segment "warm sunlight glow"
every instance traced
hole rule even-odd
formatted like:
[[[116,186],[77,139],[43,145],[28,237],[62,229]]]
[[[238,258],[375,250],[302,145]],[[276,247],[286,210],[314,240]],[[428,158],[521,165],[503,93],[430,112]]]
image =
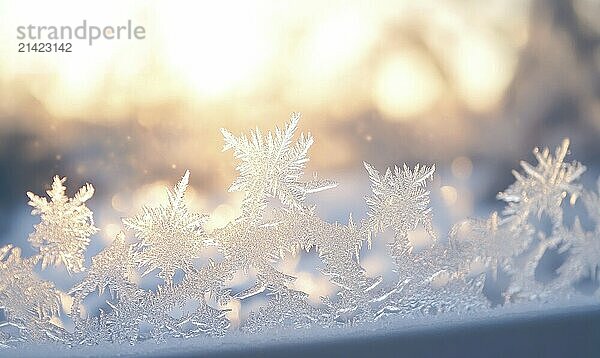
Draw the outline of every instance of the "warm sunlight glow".
[[[444,202],[447,206],[451,206],[453,205],[457,202],[458,196],[457,190],[453,186],[447,185],[440,187],[440,193]]]
[[[479,111],[488,110],[495,106],[502,97],[513,76],[516,63],[516,54],[505,45],[484,34],[464,34],[456,46],[448,48],[454,73],[455,84],[461,98],[472,110]]]
[[[259,71],[271,54],[271,42],[261,14],[265,14],[266,9],[257,4],[245,3],[235,3],[236,10],[231,12],[233,4],[225,2],[189,2],[174,6],[170,3],[165,3],[160,17],[165,57],[171,72],[188,85],[201,97],[214,97],[249,86],[255,85],[260,82]]]
[[[402,120],[421,114],[431,108],[442,93],[443,85],[435,68],[428,58],[416,50],[406,49],[389,58],[382,66],[377,74],[375,88],[375,102],[379,110],[389,119]]]
[[[351,66],[359,62],[376,39],[375,36],[376,24],[372,23],[364,15],[360,13],[360,9],[351,9],[334,13],[315,27],[315,29],[310,35],[303,53],[306,64],[306,76],[313,76],[317,78],[321,76],[329,76],[336,73],[342,72]]]

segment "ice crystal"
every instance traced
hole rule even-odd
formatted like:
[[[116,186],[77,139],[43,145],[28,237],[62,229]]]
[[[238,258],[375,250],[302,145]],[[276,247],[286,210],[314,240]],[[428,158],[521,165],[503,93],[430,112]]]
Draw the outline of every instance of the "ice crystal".
[[[271,197],[278,198],[283,204],[298,208],[302,207],[306,194],[317,192],[336,185],[329,181],[321,181],[301,182],[301,178],[308,159],[307,154],[309,149],[313,143],[313,138],[310,133],[306,135],[302,133],[296,143],[291,143],[301,115],[296,113],[291,115],[290,122],[282,129],[276,128],[274,133],[269,131],[264,137],[258,128],[250,133],[250,139],[245,135],[236,137],[225,129],[220,129],[226,141],[222,151],[233,149],[235,156],[243,162],[236,168],[241,173],[228,190],[233,191],[243,191],[245,195],[243,208],[245,217],[251,220],[260,218],[266,206],[266,198]]]
[[[82,317],[83,300],[97,289],[101,296],[106,288],[121,300],[131,299],[130,295],[136,297],[138,290],[134,280],[136,275],[131,244],[126,243],[124,233],[119,233],[110,245],[92,258],[92,263],[83,280],[72,288],[69,293],[73,296],[70,314],[75,326],[73,338],[79,344],[95,342],[102,336],[104,340],[115,341],[108,332],[109,330],[106,326],[106,317],[103,311],[99,318]],[[90,326],[94,327],[93,332],[89,331]]]
[[[481,278],[472,278],[468,276],[468,267],[463,265],[462,258],[437,240],[437,236],[433,230],[430,203],[430,193],[427,189],[427,181],[431,180],[436,166],[431,167],[416,165],[413,171],[404,164],[401,170],[397,165],[393,170],[389,167],[383,176],[369,164],[364,163],[370,178],[373,195],[365,199],[371,211],[366,225],[374,233],[385,231],[389,228],[394,232],[394,240],[389,246],[389,252],[395,263],[395,271],[398,275],[396,284],[390,289],[379,293],[379,297],[371,298],[379,307],[376,312],[376,317],[390,313],[410,314],[415,313],[436,313],[467,310],[486,306],[486,301],[481,292],[483,286]],[[423,248],[415,250],[409,239],[408,235],[419,227],[423,228],[432,240],[430,244]]]
[[[538,164],[534,166],[524,161],[520,163],[524,173],[513,171],[516,181],[505,190],[496,196],[507,204],[500,215],[493,213],[488,220],[468,219],[454,226],[450,234],[453,244],[471,257],[471,262],[481,259],[496,277],[499,269],[511,275],[511,281],[505,296],[512,301],[532,299],[549,299],[559,287],[570,286],[584,274],[594,270],[593,262],[600,251],[595,252],[595,239],[598,233],[587,233],[581,227],[577,219],[570,229],[563,223],[564,209],[563,201],[569,194],[571,205],[583,194],[586,198],[585,203],[590,216],[594,217],[599,207],[594,195],[583,191],[578,181],[586,168],[577,161],[566,163],[565,158],[568,153],[569,139],[564,139],[553,155],[547,147],[542,150],[535,148],[533,152]],[[551,250],[557,250],[563,253],[570,251],[566,260],[558,270],[559,277],[545,283],[536,278],[536,272],[544,255]],[[549,227],[544,227],[542,217],[549,218]]]
[[[325,321],[322,316],[323,312],[309,304],[306,299],[307,295],[301,291],[287,290],[284,290],[271,294],[273,297],[266,306],[252,312],[242,327],[243,332],[255,333],[269,329],[274,329],[282,327],[289,328],[307,328],[318,324],[325,325],[325,322],[332,323],[329,321]]]
[[[277,239],[284,239],[273,234],[275,230],[272,226],[266,225],[258,226],[250,225],[245,222],[230,223],[227,227],[214,233],[215,239],[227,263],[231,266],[247,272],[252,268],[257,271],[257,282],[251,287],[236,294],[237,298],[243,299],[262,292],[268,288],[276,290],[286,287],[295,278],[279,271],[273,267],[274,262],[281,257],[285,248]]]
[[[168,190],[168,204],[155,207],[144,207],[141,214],[132,218],[123,219],[124,226],[132,230],[140,241],[137,245],[134,255],[136,262],[145,268],[144,276],[155,269],[160,269],[159,277],[170,283],[177,269],[187,272],[194,269],[193,260],[199,256],[207,240],[202,225],[207,216],[191,212],[184,201],[184,196],[189,180],[189,170],[184,175],[173,191]]]
[[[511,285],[506,295],[513,300],[551,296],[552,285],[543,285],[536,278],[535,272],[543,256],[550,250],[557,249],[560,245],[565,243],[565,238],[561,233],[565,231],[563,220],[563,200],[570,194],[570,203],[574,204],[583,189],[578,182],[580,177],[587,168],[580,163],[576,161],[568,163],[564,161],[569,149],[569,139],[564,139],[560,146],[556,148],[553,156],[548,147],[542,150],[535,148],[533,152],[538,163],[535,167],[523,161],[521,163],[524,173],[512,171],[517,181],[506,190],[498,194],[498,198],[507,203],[503,212],[505,224],[512,236],[512,240],[521,239],[523,243],[525,259],[523,266],[514,270]],[[549,218],[551,225],[550,231],[543,230],[535,220],[540,220],[544,214]]]
[[[223,128],[225,150],[232,149],[240,172],[229,190],[244,192],[241,215],[222,227],[204,231],[205,215],[192,212],[184,198],[191,174],[187,171],[172,190],[167,190],[167,202],[157,206],[144,206],[138,215],[123,220],[124,228],[107,247],[91,258],[91,266],[84,268],[86,249],[96,230],[87,203],[95,190],[87,183],[72,199],[65,196],[65,180],[55,176],[48,200],[28,192],[33,212],[42,216],[28,240],[40,251],[26,259],[11,244],[0,249],[0,307],[6,318],[0,325],[0,348],[51,341],[74,345],[96,345],[104,342],[133,344],[150,338],[159,342],[168,337],[188,338],[200,335],[219,336],[237,328],[248,333],[285,328],[329,327],[360,324],[394,317],[419,316],[487,309],[492,304],[483,287],[502,272],[511,280],[502,293],[507,301],[544,300],[581,294],[576,285],[589,278],[597,285],[600,260],[600,193],[584,190],[578,181],[586,167],[577,162],[565,163],[569,142],[565,139],[552,156],[549,149],[534,150],[537,166],[522,162],[523,173],[513,172],[517,181],[497,196],[506,205],[503,211],[483,219],[469,218],[454,225],[447,237],[438,237],[433,228],[430,194],[435,165],[395,166],[380,172],[368,163],[364,163],[371,185],[371,194],[366,197],[367,217],[355,222],[351,213],[345,223],[326,221],[317,214],[317,208],[306,203],[306,195],[337,186],[333,180],[304,179],[312,136],[303,134],[294,140],[300,116],[295,113],[284,127],[264,134],[258,129],[238,138]],[[303,256],[306,251],[319,262],[313,269],[334,287],[317,305],[309,299],[310,289],[302,290],[295,276],[281,264],[291,257]],[[370,248],[374,240],[384,240],[394,268],[393,278],[369,273],[360,262],[365,247]],[[64,293],[35,273],[53,264],[63,264],[70,273],[84,271],[79,282]],[[566,195],[571,195],[571,204],[581,195],[587,217],[596,225],[590,231],[576,218],[571,226],[563,222]],[[554,250],[565,257],[552,277],[541,281],[536,274],[547,252]],[[244,318],[236,307],[257,294],[267,301]],[[139,281],[152,274],[162,279],[160,284],[143,289]],[[426,232],[429,239],[417,245],[409,238],[419,230]],[[254,278],[241,285],[234,283],[240,276]],[[277,198],[282,205],[269,206],[269,198]],[[91,304],[91,297],[101,298],[102,304]],[[544,227],[543,217],[549,217],[550,227]]]
[[[229,326],[222,311],[208,306],[203,299],[203,291],[196,291],[188,285],[189,279],[177,285],[159,286],[156,292],[139,289],[135,282],[136,276],[132,245],[126,243],[124,234],[120,233],[109,247],[92,259],[92,265],[86,278],[71,291],[74,297],[71,313],[75,326],[73,340],[78,344],[94,344],[102,341],[119,342],[135,342],[142,339],[151,338],[160,340],[166,336],[181,337],[189,337],[199,334],[220,334]],[[101,311],[98,317],[89,316],[81,317],[81,310],[83,299],[97,288],[101,294],[107,286],[114,299],[107,302],[111,310],[107,312]],[[200,297],[200,305],[192,312],[186,312],[179,317],[174,317],[173,311],[182,308],[189,299]],[[142,325],[153,327],[149,332],[142,332]]]
[[[84,280],[71,289],[71,293],[79,293],[83,292],[88,293],[98,289],[100,294],[107,288],[112,292],[116,293],[123,290],[132,283],[136,274],[133,263],[133,251],[131,245],[126,242],[124,233],[120,232],[115,238],[111,244],[101,252],[94,256],[90,267]]]
[[[600,237],[597,232],[586,232],[581,226],[579,220],[576,220],[572,229],[563,233],[566,243],[560,250],[562,253],[568,251],[569,254],[564,264],[557,271],[565,278],[568,284],[574,284],[586,277],[590,277],[596,282],[598,278],[598,270],[600,266]]]
[[[483,278],[480,274],[472,273],[465,257],[465,252],[440,241],[434,241],[419,248],[415,248],[410,244],[404,247],[400,247],[394,244],[390,245],[390,254],[393,258],[396,266],[395,271],[398,275],[397,284],[387,295],[377,313],[378,316],[390,313],[415,314],[433,314],[447,312],[462,312],[487,307],[489,301],[482,295],[483,283]]]
[[[507,205],[503,213],[507,219],[516,221],[516,224],[520,224],[527,219],[531,213],[540,217],[545,213],[550,217],[553,227],[559,227],[562,223],[562,212],[561,205],[563,200],[567,195],[571,196],[570,200],[573,204],[581,192],[581,186],[576,182],[586,168],[578,162],[565,163],[564,159],[568,152],[569,140],[565,139],[552,156],[548,148],[541,149],[535,148],[533,152],[538,162],[535,167],[524,161],[520,163],[524,173],[513,171],[516,181],[505,191],[498,194],[498,199],[505,201]]]
[[[39,248],[43,267],[53,264],[57,265],[62,263],[69,272],[78,272],[83,270],[85,251],[90,241],[90,237],[98,231],[93,222],[93,214],[85,204],[94,194],[94,189],[92,185],[88,184],[79,189],[74,198],[68,198],[65,194],[66,189],[64,185],[65,179],[55,175],[51,190],[46,191],[51,201],[30,192],[26,193],[30,199],[29,205],[33,207],[32,215],[41,215],[41,223],[35,225],[35,231],[29,236],[29,240],[33,246]]]
[[[270,220],[263,220],[268,197],[278,198],[289,210],[300,213],[309,209],[304,204],[306,195],[331,188],[337,185],[334,181],[316,179],[306,182],[301,181],[308,160],[308,151],[313,142],[312,135],[302,133],[296,143],[292,144],[293,137],[301,115],[294,112],[283,130],[276,128],[274,133],[269,131],[264,138],[259,129],[251,132],[250,139],[244,135],[238,138],[222,128],[225,144],[223,150],[233,149],[235,157],[242,161],[237,170],[241,173],[231,186],[229,191],[243,191],[245,195],[242,205],[242,217],[212,234],[227,262],[246,271],[251,268],[257,271],[257,282],[250,288],[238,293],[236,297],[242,299],[262,292],[267,288],[276,292],[287,288],[295,278],[279,271],[272,266],[286,251],[296,252],[298,248],[310,249],[310,244],[301,241],[291,242],[292,236],[289,231],[281,232],[283,227],[290,222],[290,218]]]
[[[284,235],[291,238],[291,244],[309,251],[315,246],[323,265],[320,270],[339,290],[334,297],[326,297],[322,300],[328,310],[323,314],[329,322],[347,323],[356,321],[369,315],[367,307],[372,294],[372,290],[381,282],[381,277],[368,277],[358,261],[359,250],[369,234],[361,227],[357,227],[350,216],[348,225],[326,222],[317,216],[314,210],[306,210],[302,212],[287,212],[287,218],[281,218],[283,223]]]
[[[19,330],[20,337],[13,337],[7,336],[6,342],[24,339],[39,341],[48,338],[45,332],[51,332],[51,317],[58,314],[60,309],[60,296],[53,283],[42,280],[34,273],[33,268],[37,262],[38,256],[22,259],[20,249],[9,245],[0,249],[0,308],[4,310],[6,318],[6,322],[0,326],[13,326]]]
[[[365,162],[364,164],[370,178],[373,195],[366,198],[367,204],[371,210],[369,214],[371,219],[370,225],[376,231],[383,231],[391,227],[394,231],[399,245],[406,245],[408,239],[407,234],[421,224],[425,227],[430,235],[434,236],[432,228],[429,192],[426,188],[426,182],[433,177],[435,166],[428,167],[416,165],[413,171],[404,164],[401,170],[397,165],[392,169],[388,168],[383,176],[369,164]]]
[[[591,192],[585,191],[582,196],[583,202],[594,224],[594,231],[588,231],[584,230],[578,218],[576,218],[572,228],[563,230],[562,234],[565,244],[561,247],[560,252],[567,252],[568,256],[565,262],[558,270],[561,277],[561,283],[570,287],[582,279],[589,277],[598,283],[598,271],[600,268],[600,179],[597,184],[598,188],[598,192]]]
[[[499,271],[511,271],[513,264],[513,259],[524,251],[529,240],[526,240],[526,233],[522,231],[521,235],[516,235],[506,228],[506,225],[500,225],[498,212],[493,212],[488,219],[467,219],[453,226],[450,233],[451,240],[450,245],[461,252],[468,257],[468,263],[473,264],[480,262],[487,268],[491,270],[496,279]]]

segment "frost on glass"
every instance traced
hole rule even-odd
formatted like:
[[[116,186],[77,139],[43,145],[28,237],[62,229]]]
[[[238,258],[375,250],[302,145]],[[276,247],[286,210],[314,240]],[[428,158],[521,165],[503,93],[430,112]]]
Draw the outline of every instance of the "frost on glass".
[[[68,346],[123,343],[203,336],[221,336],[235,330],[250,334],[286,328],[334,327],[455,312],[485,311],[493,305],[532,300],[545,301],[582,295],[581,282],[591,282],[596,297],[600,259],[600,190],[587,190],[578,182],[586,168],[576,161],[566,162],[569,143],[566,139],[555,151],[534,149],[536,164],[521,162],[521,171],[514,171],[516,182],[497,195],[505,209],[486,218],[469,218],[455,224],[447,235],[437,233],[432,222],[431,194],[435,165],[379,167],[363,163],[372,188],[364,203],[366,216],[358,221],[351,213],[344,222],[331,222],[319,217],[316,206],[307,204],[306,196],[338,187],[335,181],[305,174],[313,138],[310,134],[296,134],[301,115],[294,113],[284,127],[265,132],[257,129],[239,137],[224,129],[225,151],[231,150],[238,163],[238,175],[229,190],[244,193],[239,216],[222,227],[207,228],[208,215],[194,212],[185,196],[191,177],[188,170],[160,204],[143,207],[139,213],[123,220],[123,229],[103,250],[91,257],[91,263],[85,268],[86,250],[97,231],[87,204],[95,190],[87,183],[71,199],[66,195],[65,180],[55,176],[47,199],[28,192],[34,215],[42,216],[28,240],[37,251],[31,257],[22,257],[19,249],[9,245],[0,249],[0,306],[5,320],[0,324],[0,348],[50,342],[63,343]],[[316,300],[282,264],[287,259],[305,254],[315,255],[318,262],[312,269],[330,283],[333,290]],[[368,273],[360,260],[376,240],[382,240],[393,265],[393,278]],[[39,273],[55,265],[64,266],[69,274],[76,274],[77,283],[63,292]],[[537,273],[545,255],[552,251],[564,258],[552,277],[541,279]],[[484,292],[485,282],[498,280],[501,273],[509,279],[495,303]],[[411,235],[422,233],[428,238],[419,244],[411,241]],[[574,220],[565,220],[565,213],[578,205]],[[151,276],[160,279],[150,287],[142,282]],[[265,302],[256,307],[250,304],[257,296]],[[241,286],[234,283],[241,277],[250,282]],[[245,316],[241,308],[253,306]]]

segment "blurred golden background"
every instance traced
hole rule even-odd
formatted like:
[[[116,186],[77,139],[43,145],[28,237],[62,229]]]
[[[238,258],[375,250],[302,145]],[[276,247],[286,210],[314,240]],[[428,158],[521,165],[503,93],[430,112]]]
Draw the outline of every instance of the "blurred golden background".
[[[494,194],[512,181],[510,173],[535,145],[557,145],[562,137],[571,136],[574,155],[596,173],[600,159],[600,3],[594,0],[390,1],[286,1],[202,2],[160,1],[44,2],[0,0],[0,167],[0,241],[24,240],[33,220],[26,215],[26,190],[41,193],[54,174],[67,176],[72,189],[89,180],[98,188],[92,204],[102,235],[113,236],[121,216],[132,215],[145,201],[163,198],[163,186],[174,184],[188,167],[191,171],[192,194],[199,209],[213,215],[213,225],[221,225],[236,216],[240,197],[225,193],[235,174],[232,154],[222,152],[221,126],[237,133],[258,126],[267,130],[284,123],[291,111],[303,112],[300,131],[310,131],[315,137],[309,168],[342,183],[335,194],[321,194],[329,219],[345,220],[348,211],[365,212],[360,196],[368,192],[368,180],[362,168],[363,159],[381,167],[408,162],[435,163],[439,169],[433,204],[441,208],[438,219],[446,224],[477,211],[478,207],[493,205]],[[24,24],[78,26],[83,19],[94,25],[120,25],[130,19],[146,28],[146,40],[122,41],[74,42],[73,54],[17,54],[16,27]]]

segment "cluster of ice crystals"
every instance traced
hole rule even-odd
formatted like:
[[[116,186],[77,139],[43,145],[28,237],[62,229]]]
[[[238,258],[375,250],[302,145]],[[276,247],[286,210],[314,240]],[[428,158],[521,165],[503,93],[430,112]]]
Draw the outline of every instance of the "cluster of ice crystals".
[[[224,335],[236,327],[248,333],[285,327],[298,328],[354,325],[387,317],[418,316],[488,309],[491,302],[482,292],[487,279],[496,280],[500,271],[510,276],[510,283],[503,293],[507,300],[544,299],[559,293],[578,294],[577,286],[583,279],[597,283],[600,260],[600,193],[585,190],[577,181],[586,168],[578,162],[565,163],[569,143],[566,139],[552,155],[549,149],[534,150],[537,166],[522,162],[523,173],[513,172],[517,181],[497,197],[507,204],[501,214],[493,213],[486,219],[467,219],[454,225],[448,236],[439,238],[433,229],[429,187],[435,171],[435,166],[394,166],[381,172],[364,162],[373,193],[366,197],[367,217],[357,222],[350,214],[347,223],[325,221],[305,201],[307,195],[338,186],[333,180],[303,180],[313,137],[304,133],[294,140],[300,117],[294,113],[285,127],[264,134],[259,129],[238,137],[223,129],[226,150],[233,149],[239,175],[229,189],[245,193],[240,216],[221,228],[206,231],[203,226],[208,216],[191,211],[185,196],[191,174],[187,171],[159,206],[145,206],[138,215],[123,220],[124,228],[105,249],[91,258],[91,266],[84,268],[85,252],[92,236],[98,231],[86,203],[95,191],[88,183],[71,199],[65,195],[64,179],[55,176],[48,200],[28,192],[34,215],[42,216],[28,240],[40,251],[31,257],[22,258],[19,249],[10,245],[0,248],[0,307],[6,319],[0,325],[0,348],[50,341],[74,345],[95,345],[105,342],[133,344],[148,339],[160,341],[168,337],[188,338],[200,335]],[[320,262],[313,268],[335,288],[316,305],[295,283],[298,279],[278,265],[287,257],[301,255],[305,252],[315,252]],[[394,280],[371,274],[361,265],[361,253],[365,242],[370,249],[372,240],[387,240],[387,251],[394,264]],[[71,273],[84,271],[81,280],[65,293],[36,274],[38,262],[44,271],[50,265],[63,265]],[[564,199],[570,194],[572,204],[580,196],[594,228],[586,231],[578,218],[570,226],[563,223]],[[566,257],[551,280],[541,281],[535,275],[543,257],[551,249]],[[244,305],[248,298],[263,293],[268,301],[235,324],[229,321],[240,312],[230,312],[233,303]],[[429,241],[416,246],[408,239],[417,229],[428,233]],[[255,278],[248,288],[232,285],[233,278],[252,274]],[[150,289],[141,288],[141,279],[154,274],[163,281]],[[269,198],[279,199],[281,205],[269,208]],[[543,228],[543,217],[549,218],[550,228]],[[89,303],[95,298],[103,302],[99,305]],[[394,236],[386,239],[386,231]]]
[[[587,168],[577,161],[565,162],[570,140],[565,139],[552,155],[549,148],[540,149],[535,148],[533,152],[538,164],[534,166],[524,161],[520,162],[524,173],[513,171],[516,181],[504,191],[498,194],[497,198],[507,203],[501,215],[493,213],[488,220],[468,219],[454,226],[451,232],[451,239],[455,246],[470,254],[474,260],[482,260],[495,276],[501,270],[511,275],[511,282],[505,294],[506,299],[513,301],[532,299],[546,300],[555,298],[557,292],[574,291],[574,285],[586,277],[596,281],[596,263],[600,257],[597,242],[600,237],[598,231],[586,232],[577,218],[571,226],[564,224],[565,198],[570,195],[569,204],[574,205],[578,197],[582,196],[589,217],[597,223],[600,200],[596,194],[583,189],[578,181]],[[558,276],[545,283],[535,275],[544,256],[552,250],[568,255],[557,270]],[[544,218],[548,219],[548,224],[544,225]]]

